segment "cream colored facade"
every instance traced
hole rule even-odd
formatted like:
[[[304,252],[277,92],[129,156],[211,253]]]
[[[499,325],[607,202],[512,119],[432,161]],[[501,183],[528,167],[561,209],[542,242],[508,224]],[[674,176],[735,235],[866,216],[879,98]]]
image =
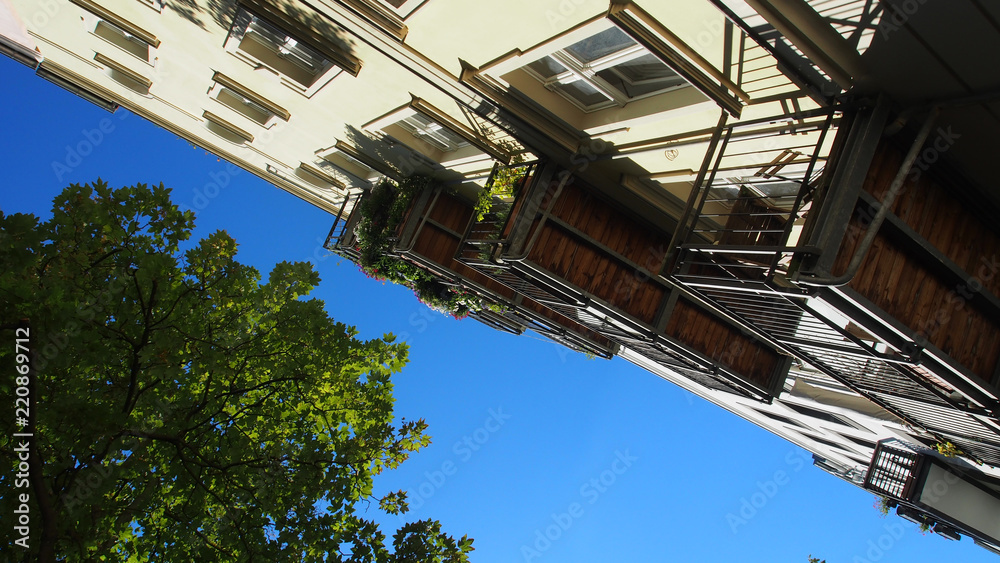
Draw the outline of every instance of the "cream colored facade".
[[[501,4],[479,0],[195,0],[183,3],[154,0],[5,0],[12,8],[3,22],[7,52],[106,107],[122,106],[336,216],[379,176],[431,175],[470,199],[481,189],[496,164],[542,157],[568,170],[648,222],[673,230],[709,170],[730,193],[700,210],[708,244],[722,242],[722,217],[733,212],[736,190],[756,189],[759,199],[772,196],[764,180],[785,177],[806,188],[822,173],[835,142],[842,115],[826,111],[836,94],[864,87],[873,94],[892,89],[879,83],[863,57],[876,31],[891,32],[865,11],[866,2],[786,0],[508,0]],[[821,456],[849,480],[861,477],[879,439],[935,441],[932,436],[868,401],[830,376],[802,365],[792,370],[773,402],[762,402],[706,387],[625,346],[619,355]],[[909,353],[892,339],[865,335],[874,356]],[[784,247],[797,247],[809,209],[796,209]],[[724,123],[733,136],[728,154],[711,164]],[[788,43],[748,35],[771,25]],[[953,390],[975,398],[964,381]],[[789,347],[809,335],[789,334]],[[986,465],[981,470],[997,478],[1000,470]],[[991,429],[998,424],[975,412]],[[846,316],[838,329],[852,329]]]
[[[362,188],[381,172],[361,164],[350,149],[379,154],[404,173],[422,169],[481,186],[496,159],[522,147],[489,116],[476,115],[470,108],[491,106],[475,87],[481,83],[534,101],[512,113],[549,134],[580,162],[600,160],[590,173],[608,177],[628,176],[615,189],[629,189],[661,207],[666,193],[685,200],[707,147],[707,136],[684,133],[710,130],[719,121],[720,105],[686,82],[631,98],[623,94],[600,109],[582,108],[528,71],[528,65],[616,27],[606,2],[565,0],[509,2],[500,9],[493,3],[452,0],[408,1],[399,10],[377,0],[252,3],[198,1],[179,9],[174,4],[140,0],[11,0],[40,54],[42,69],[140,115],[324,209],[335,212],[349,190]],[[649,2],[642,7],[658,22],[668,22],[672,43],[697,53],[694,66],[700,73],[732,83],[754,77],[753,87],[734,88],[744,119],[781,114],[789,107],[808,109],[816,105],[775,69],[775,61],[758,48],[751,50],[756,59],[738,76],[731,62],[740,57],[732,43],[726,59],[726,17],[707,0]],[[322,59],[317,72],[304,71],[277,43],[267,46],[252,40],[264,34],[244,31],[240,14],[251,14],[284,38]],[[459,144],[427,142],[396,124],[418,112]],[[776,147],[765,147],[747,159],[748,170],[756,169]],[[791,100],[758,103],[761,99],[792,94]],[[282,26],[286,18],[295,18],[301,27]],[[648,50],[633,46],[648,58]]]

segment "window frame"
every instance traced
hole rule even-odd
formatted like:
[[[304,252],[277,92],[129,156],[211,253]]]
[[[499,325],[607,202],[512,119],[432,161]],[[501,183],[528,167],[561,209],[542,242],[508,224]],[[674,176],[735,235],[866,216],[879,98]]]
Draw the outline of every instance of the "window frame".
[[[276,104],[235,80],[219,72],[215,72],[213,76],[213,84],[208,93],[211,98],[231,110],[260,126],[266,129],[272,127],[279,119],[287,122],[290,118],[290,113],[282,107]],[[226,90],[243,99],[243,103],[259,107],[260,113],[265,113],[268,117],[262,122],[246,114],[218,97]]]
[[[668,65],[656,58],[654,54],[630,37],[616,26],[608,26],[603,29],[536,59],[519,68],[542,83],[544,87],[568,100],[579,109],[586,113],[614,107],[623,107],[630,102],[666,93],[690,86],[688,82]],[[622,81],[634,83],[630,78],[617,69],[618,66],[649,55],[677,77],[680,83],[633,96],[628,95],[598,74],[607,70],[617,74]],[[632,43],[621,48],[590,61],[583,61],[571,52],[570,48],[578,43],[606,32],[612,29],[618,29]],[[559,86],[582,81],[605,97],[605,101],[587,105],[581,100],[563,91]],[[547,78],[530,66],[546,58],[550,58],[565,69]]]
[[[266,10],[257,2],[243,2],[238,5],[223,47],[228,52],[255,68],[264,67],[278,76],[282,84],[309,98],[342,72],[356,76],[361,69],[361,61],[347,53],[343,53],[323,43],[316,33],[301,25],[293,25],[294,20],[286,15],[275,13],[273,7]],[[274,56],[285,60],[290,64],[306,68],[293,59],[292,50],[299,49],[309,56],[320,59],[324,62],[309,85],[277,68],[275,64],[246,51],[242,46],[247,34],[254,32],[252,26],[257,23],[268,32],[285,36],[285,43],[278,47],[261,32],[256,32],[253,40],[273,52]]]
[[[72,0],[70,1],[84,11],[83,20],[85,28],[90,34],[111,45],[132,57],[152,66],[156,56],[156,51],[160,44],[160,40],[153,34],[123,18],[115,13],[89,0]],[[145,56],[141,56],[105,36],[98,31],[102,24],[111,31],[119,35],[124,41],[128,41],[145,46],[146,50]]]

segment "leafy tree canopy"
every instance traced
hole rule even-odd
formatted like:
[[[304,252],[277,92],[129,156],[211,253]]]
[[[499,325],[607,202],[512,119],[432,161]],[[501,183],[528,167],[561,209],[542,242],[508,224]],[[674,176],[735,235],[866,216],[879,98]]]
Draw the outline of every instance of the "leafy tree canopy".
[[[407,347],[390,336],[370,341],[358,340],[355,329],[330,319],[320,300],[304,298],[320,281],[308,263],[278,263],[264,284],[258,271],[235,260],[237,244],[224,232],[216,232],[183,253],[179,248],[193,229],[193,215],[170,204],[168,188],[141,185],[113,190],[99,180],[93,185],[71,185],[56,198],[50,221],[23,214],[0,215],[0,325],[8,338],[0,349],[0,363],[8,374],[15,363],[14,328],[21,319],[29,319],[32,357],[31,483],[16,483],[19,443],[6,431],[0,438],[0,453],[7,462],[0,476],[3,515],[13,515],[19,493],[30,493],[31,532],[27,551],[8,541],[7,553],[26,561],[335,561],[352,562],[467,561],[472,539],[452,539],[436,521],[411,522],[398,529],[389,543],[377,524],[358,509],[375,506],[391,514],[406,512],[406,494],[400,491],[375,500],[372,478],[430,442],[423,420],[394,423],[391,376],[407,363]],[[3,377],[0,387],[5,403],[14,404],[14,377]]]

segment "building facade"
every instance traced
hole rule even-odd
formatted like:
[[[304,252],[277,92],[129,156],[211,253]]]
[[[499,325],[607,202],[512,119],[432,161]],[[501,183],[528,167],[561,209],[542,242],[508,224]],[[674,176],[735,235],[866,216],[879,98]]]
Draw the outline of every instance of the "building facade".
[[[663,1],[511,0],[503,6],[463,0],[203,0],[181,3],[153,0],[4,0],[0,5],[0,49],[49,80],[111,111],[122,106],[331,213],[333,224],[327,245],[374,275],[412,286],[431,305],[515,334],[530,330],[589,355],[623,358],[811,451],[819,467],[884,497],[898,512],[950,538],[968,534],[987,549],[998,550],[1000,532],[988,517],[965,506],[995,507],[1000,495],[1000,237],[995,219],[1000,203],[989,169],[1000,113],[996,94],[1000,65],[972,61],[969,52],[1000,53],[1000,9],[969,0],[917,3],[892,0],[677,0]]]

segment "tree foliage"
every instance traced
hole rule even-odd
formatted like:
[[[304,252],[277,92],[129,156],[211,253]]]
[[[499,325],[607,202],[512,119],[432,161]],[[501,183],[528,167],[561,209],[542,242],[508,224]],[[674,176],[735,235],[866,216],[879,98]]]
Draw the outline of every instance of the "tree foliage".
[[[361,508],[376,506],[389,513],[406,512],[405,492],[373,498],[373,476],[402,463],[412,452],[429,443],[423,420],[394,422],[391,376],[407,363],[407,347],[390,336],[370,341],[358,340],[355,329],[330,319],[321,301],[304,298],[320,280],[308,263],[278,263],[264,284],[258,271],[235,260],[237,245],[225,232],[216,232],[182,253],[179,248],[193,229],[193,215],[170,204],[168,189],[143,185],[114,189],[99,181],[92,185],[71,185],[55,199],[52,218],[44,222],[29,214],[0,215],[0,324],[10,339],[0,349],[0,366],[14,366],[13,328],[20,319],[29,319],[32,375],[33,478],[29,488],[15,488],[16,447],[9,432],[0,437],[0,454],[8,461],[0,475],[4,514],[12,515],[17,492],[31,493],[30,552],[15,547],[7,552],[26,561],[342,561],[347,562],[466,561],[472,540],[448,537],[434,521],[413,522],[398,529],[390,542]],[[14,403],[11,377],[0,382],[4,402]]]

